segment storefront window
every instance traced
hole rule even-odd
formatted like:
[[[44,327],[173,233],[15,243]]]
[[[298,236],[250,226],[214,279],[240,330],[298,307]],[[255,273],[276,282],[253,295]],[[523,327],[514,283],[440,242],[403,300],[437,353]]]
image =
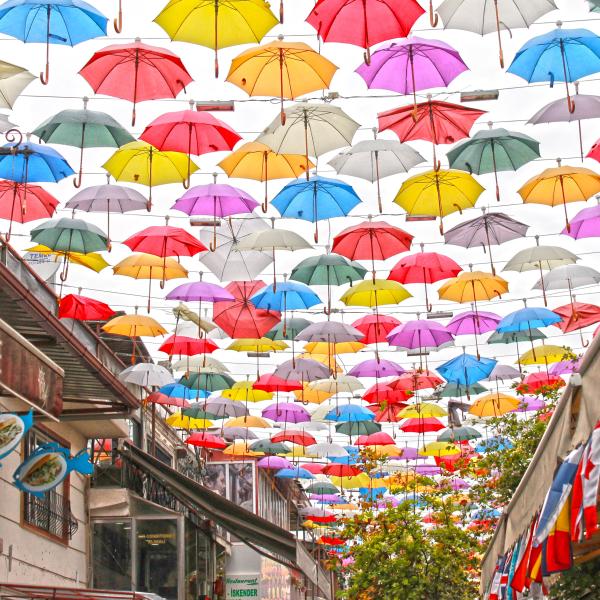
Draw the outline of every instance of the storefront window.
[[[126,590],[131,590],[131,520],[126,520],[122,522],[94,522],[92,527],[93,573],[93,587],[101,589]]]
[[[169,600],[177,600],[178,563],[177,540],[177,525],[175,520],[153,519],[153,520],[137,520],[136,540],[137,590],[155,593]]]
[[[205,534],[199,530],[190,522],[186,522],[186,534],[185,557],[186,562],[185,585],[186,600],[196,600],[209,594],[209,587],[211,578],[209,571],[209,555],[210,549],[209,540]]]

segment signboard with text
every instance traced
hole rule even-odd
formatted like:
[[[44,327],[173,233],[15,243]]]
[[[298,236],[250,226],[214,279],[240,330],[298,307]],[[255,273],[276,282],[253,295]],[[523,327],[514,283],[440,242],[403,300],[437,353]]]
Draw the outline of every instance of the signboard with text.
[[[226,600],[233,600],[251,598],[259,599],[261,596],[259,595],[260,587],[260,574],[256,573],[250,574],[234,574],[226,576],[225,582],[226,586]]]

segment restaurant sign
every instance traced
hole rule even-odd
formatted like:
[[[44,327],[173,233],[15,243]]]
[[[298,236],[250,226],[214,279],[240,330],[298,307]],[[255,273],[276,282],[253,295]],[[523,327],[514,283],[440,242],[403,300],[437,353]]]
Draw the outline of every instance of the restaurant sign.
[[[234,574],[226,576],[226,600],[233,600],[251,598],[259,599],[260,579],[260,575],[256,573],[250,574]]]

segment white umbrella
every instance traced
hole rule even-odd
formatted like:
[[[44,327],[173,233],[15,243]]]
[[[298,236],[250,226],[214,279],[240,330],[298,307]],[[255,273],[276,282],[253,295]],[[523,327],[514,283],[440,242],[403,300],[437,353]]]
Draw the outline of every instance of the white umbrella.
[[[527,28],[541,16],[557,8],[553,0],[492,0],[488,1],[474,0],[445,0],[436,10],[443,20],[444,28],[460,29],[484,35],[493,32],[497,32],[499,47],[500,66],[504,67],[502,44],[500,32],[502,27],[510,31],[519,28]]]
[[[331,457],[335,458],[342,457],[347,457],[349,454],[341,445],[332,443],[319,443],[308,446],[308,450],[311,454],[315,454],[320,458],[327,458]]]
[[[124,382],[144,387],[160,387],[174,382],[175,380],[172,374],[166,368],[154,363],[139,363],[125,369],[119,374],[119,378]]]
[[[335,169],[338,174],[352,176],[367,180],[372,183],[377,182],[377,194],[380,213],[382,209],[380,186],[380,179],[399,173],[405,173],[425,160],[422,155],[408,145],[392,140],[375,139],[362,141],[356,144],[346,152],[342,152],[328,163]]]
[[[240,249],[237,244],[245,241],[247,237],[270,229],[269,225],[263,220],[254,215],[247,217],[237,217],[233,219],[222,220],[220,225],[216,229],[217,247],[214,252],[206,252],[200,256],[200,261],[221,281],[229,281],[240,280],[253,281],[273,260],[271,255],[258,249],[250,248]],[[200,230],[199,238],[207,247],[213,240],[213,226]]]
[[[24,68],[18,66],[4,61],[0,61],[0,108],[12,109],[15,102],[26,86],[30,84],[33,80],[37,79],[34,75]]]
[[[351,393],[365,388],[358,378],[346,375],[342,375],[336,379],[332,378],[317,380],[308,384],[308,388],[318,391],[335,394],[344,393]]]
[[[176,371],[196,370],[202,367],[208,368],[218,373],[229,373],[229,369],[220,361],[208,355],[196,355],[185,359],[181,359],[173,363],[173,369]]]
[[[544,278],[539,280],[532,289],[558,290],[565,289],[569,289],[570,303],[574,302],[572,294],[572,290],[578,287],[597,284],[600,283],[600,273],[593,268],[581,265],[570,264],[558,267],[549,271]]]
[[[8,116],[4,114],[0,114],[0,133],[4,133],[11,129],[15,128],[19,127],[18,126],[10,121]]]

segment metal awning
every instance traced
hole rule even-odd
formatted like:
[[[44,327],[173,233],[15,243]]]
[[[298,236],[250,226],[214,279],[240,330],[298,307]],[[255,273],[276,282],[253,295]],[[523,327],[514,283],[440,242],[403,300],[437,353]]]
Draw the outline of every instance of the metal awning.
[[[22,600],[26,599],[37,600],[148,600],[149,595],[137,592],[93,589],[83,588],[74,588],[8,583],[0,583],[0,599],[5,600]]]

